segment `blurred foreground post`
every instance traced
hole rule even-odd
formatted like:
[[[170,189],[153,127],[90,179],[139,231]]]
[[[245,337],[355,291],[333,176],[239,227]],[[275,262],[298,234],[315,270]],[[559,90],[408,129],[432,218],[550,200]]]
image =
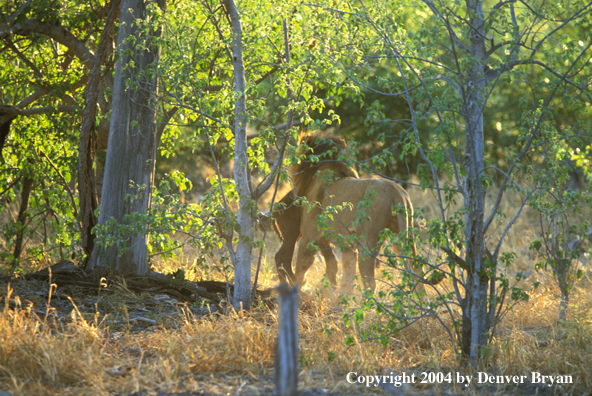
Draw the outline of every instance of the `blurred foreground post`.
[[[292,396],[297,395],[298,357],[297,297],[298,295],[298,286],[292,288],[286,283],[282,283],[277,288],[280,294],[279,315],[279,331],[276,349],[275,362],[275,383],[277,396]]]

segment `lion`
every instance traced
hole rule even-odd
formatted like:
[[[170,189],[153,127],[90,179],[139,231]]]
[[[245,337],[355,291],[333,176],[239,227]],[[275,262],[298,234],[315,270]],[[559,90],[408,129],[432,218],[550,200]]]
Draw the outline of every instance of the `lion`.
[[[295,204],[297,197],[295,190],[291,190],[279,201],[281,209],[273,214],[272,225],[282,244],[275,256],[276,267],[280,282],[296,283],[296,278],[292,268],[292,261],[296,244],[301,237],[302,206]],[[347,147],[344,139],[326,135],[323,142],[319,142],[314,148],[315,151],[324,156],[319,165],[331,162],[330,169],[334,178],[359,178],[354,168],[350,168],[343,162],[334,160],[335,151],[344,151]],[[338,269],[337,260],[327,240],[323,238],[319,242],[318,246],[325,260],[327,277],[332,285],[336,285],[336,277]],[[302,163],[309,164],[314,169],[315,165],[310,163],[306,158]],[[298,172],[297,166],[291,170]]]
[[[360,179],[356,171],[336,159],[338,151],[346,149],[345,141],[339,137],[316,134],[300,135],[298,152],[303,156],[302,161],[291,168],[294,189],[281,199],[283,209],[273,214],[276,231],[282,240],[282,245],[275,257],[276,264],[281,281],[289,280],[303,286],[306,272],[313,264],[317,246],[325,258],[327,275],[331,285],[336,286],[337,262],[332,250],[340,235],[347,236],[354,234],[357,238],[356,243],[347,242],[342,254],[343,272],[339,291],[346,292],[352,288],[359,251],[363,251],[365,257],[358,264],[364,287],[373,290],[376,286],[375,278],[376,256],[382,245],[380,235],[385,228],[395,233],[405,233],[411,242],[413,256],[418,255],[411,230],[413,208],[408,194],[401,186],[387,179]],[[320,228],[316,221],[326,208],[344,204],[344,209],[333,213],[332,217]],[[295,202],[299,197],[316,204],[309,212]],[[300,238],[300,246],[294,272],[291,264],[296,243]],[[422,283],[430,283],[414,272],[406,262],[407,269]],[[360,207],[364,205],[364,222],[357,214]],[[400,253],[400,246],[394,246],[395,252]]]

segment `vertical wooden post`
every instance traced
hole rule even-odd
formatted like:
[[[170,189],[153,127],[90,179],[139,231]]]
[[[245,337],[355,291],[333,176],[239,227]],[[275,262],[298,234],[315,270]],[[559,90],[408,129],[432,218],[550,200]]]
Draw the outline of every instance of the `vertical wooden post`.
[[[292,288],[286,283],[281,283],[277,288],[280,294],[279,331],[275,359],[275,384],[277,396],[293,396],[297,395],[298,360],[298,342],[297,307],[298,286]]]

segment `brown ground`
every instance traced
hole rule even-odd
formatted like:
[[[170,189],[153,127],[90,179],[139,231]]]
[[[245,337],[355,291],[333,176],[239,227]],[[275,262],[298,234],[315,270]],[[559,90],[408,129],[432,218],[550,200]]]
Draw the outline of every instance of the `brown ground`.
[[[227,308],[222,294],[218,305],[202,299],[201,304],[188,304],[172,297],[165,287],[147,283],[145,292],[122,281],[113,281],[103,288],[72,284],[52,288],[51,299],[47,279],[23,279],[0,283],[0,389],[12,395],[175,395],[265,395],[273,393],[273,358],[277,324],[275,301],[273,297],[261,301],[251,313],[237,314]],[[555,289],[542,289],[529,303],[515,309],[500,328],[500,334],[494,345],[494,355],[487,367],[470,371],[454,357],[448,337],[436,321],[425,320],[397,334],[386,348],[376,343],[361,343],[347,348],[343,342],[344,336],[354,333],[342,323],[343,308],[332,304],[324,291],[302,293],[299,316],[301,359],[300,388],[304,395],[381,394],[442,395],[586,394],[592,379],[592,338],[591,323],[592,303],[589,290],[576,290],[568,324],[560,329],[554,325],[553,314],[556,310]],[[346,383],[346,374],[351,371],[374,375],[402,371],[419,376],[422,371],[469,374],[475,371],[504,375],[529,375],[532,370],[546,375],[571,374],[576,384],[566,387],[525,384],[514,386],[472,384],[469,388],[446,384],[418,384],[396,388],[367,388]],[[54,274],[53,283],[60,281],[59,274]]]

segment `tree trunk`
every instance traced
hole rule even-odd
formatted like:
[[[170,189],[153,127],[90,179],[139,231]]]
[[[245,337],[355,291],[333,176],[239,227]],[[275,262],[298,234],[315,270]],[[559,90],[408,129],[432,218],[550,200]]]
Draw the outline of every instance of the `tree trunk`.
[[[3,155],[3,150],[4,146],[9,134],[12,121],[17,117],[9,113],[14,113],[14,109],[12,106],[8,106],[0,105],[0,164],[4,162]]]
[[[298,304],[297,302],[298,290],[297,286],[290,288],[287,283],[283,283],[277,288],[280,294],[279,321],[279,331],[275,359],[275,381],[276,395],[281,396],[292,396],[297,395],[298,357],[298,331],[297,316]]]
[[[17,223],[16,226],[18,227],[13,254],[13,262],[12,267],[15,268],[22,252],[23,246],[23,241],[26,228],[26,222],[28,215],[28,209],[30,196],[33,189],[34,179],[29,176],[24,176],[21,194],[21,202],[17,219]]]
[[[233,300],[234,309],[250,309],[251,275],[251,257],[254,234],[254,228],[256,217],[252,203],[253,202],[247,151],[246,123],[245,78],[242,41],[243,34],[239,12],[234,0],[226,0],[226,9],[230,17],[233,35],[232,44],[232,59],[235,83],[235,92],[237,97],[235,107],[234,137],[235,141],[234,174],[235,183],[239,196],[239,211],[237,217],[237,222],[239,226],[239,240],[236,248],[236,252],[232,254],[235,276],[235,284]]]
[[[569,302],[569,293],[566,286],[565,288],[561,288],[561,294],[559,308],[558,320],[559,322],[566,321],[567,317],[567,313]]]
[[[465,355],[468,353],[471,365],[475,366],[478,360],[480,348],[486,345],[487,335],[487,296],[489,281],[483,274],[484,264],[483,260],[485,244],[484,233],[485,192],[480,180],[484,166],[484,159],[483,110],[485,81],[483,77],[485,56],[486,56],[483,8],[481,0],[468,0],[467,5],[472,16],[470,33],[472,68],[469,72],[466,92],[464,98],[464,105],[466,128],[466,144],[465,157],[466,173],[465,186],[467,195],[465,204],[466,212],[466,260],[470,266],[467,287],[467,304],[466,309],[463,313],[463,324],[470,324],[469,329],[463,329],[462,349]]]
[[[78,173],[78,186],[81,223],[82,227],[81,234],[82,246],[88,260],[92,254],[94,243],[94,236],[91,231],[97,223],[95,211],[98,207],[99,201],[97,196],[96,177],[93,166],[96,149],[95,124],[97,104],[101,79],[101,66],[105,63],[109,50],[109,46],[114,29],[115,21],[118,17],[121,0],[112,0],[110,9],[96,54],[94,64],[90,72],[86,88],[85,105],[83,112],[79,148]]]
[[[552,214],[550,222],[551,234],[550,249],[547,249],[547,254],[553,264],[553,269],[557,278],[557,283],[561,293],[558,316],[558,322],[565,321],[567,317],[567,311],[568,307],[570,286],[569,277],[570,270],[574,264],[571,260],[568,262],[562,261],[569,256],[568,249],[566,245],[559,246],[565,242],[560,235],[565,223],[558,220],[558,214]],[[565,191],[557,191],[558,196],[562,196]],[[565,206],[561,203],[561,207]]]
[[[112,108],[99,223],[104,226],[110,218],[120,224],[128,222],[131,213],[144,214],[149,206],[153,183],[156,149],[158,145],[156,111],[158,88],[158,78],[154,70],[160,56],[158,47],[151,39],[161,33],[155,30],[146,36],[136,22],[145,19],[147,4],[140,0],[123,0],[121,6],[118,39],[118,48],[119,58],[116,66],[112,99]],[[130,236],[124,241],[117,241],[112,247],[103,248],[95,244],[88,267],[96,278],[110,272],[143,275],[147,274],[147,237],[143,231]],[[157,0],[158,6],[164,10],[164,0]],[[126,249],[123,255],[119,250],[123,248],[122,243]]]

